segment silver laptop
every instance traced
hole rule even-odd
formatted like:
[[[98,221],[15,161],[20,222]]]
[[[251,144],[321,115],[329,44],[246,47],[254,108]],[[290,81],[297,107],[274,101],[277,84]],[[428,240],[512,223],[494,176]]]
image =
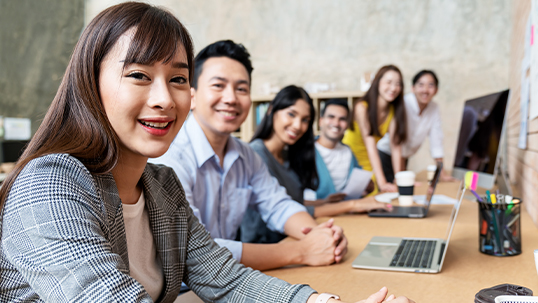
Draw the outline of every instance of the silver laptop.
[[[441,174],[442,168],[442,162],[438,160],[436,170],[434,176],[427,189],[425,202],[423,206],[413,206],[407,207],[393,206],[390,211],[383,209],[378,209],[369,211],[368,214],[371,217],[387,217],[410,218],[423,218],[427,216],[430,205],[432,201],[435,189]]]
[[[373,237],[365,248],[353,262],[351,266],[355,268],[368,269],[410,272],[433,273],[437,273],[441,271],[446,252],[464,194],[465,189],[462,181],[458,194],[459,198],[453,207],[445,239],[425,238],[378,237]]]

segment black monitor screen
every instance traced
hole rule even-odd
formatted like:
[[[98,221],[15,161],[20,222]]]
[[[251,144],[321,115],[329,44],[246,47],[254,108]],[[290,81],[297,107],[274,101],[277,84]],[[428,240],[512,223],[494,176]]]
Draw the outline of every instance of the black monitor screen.
[[[22,154],[25,148],[28,141],[3,141],[2,144],[2,153],[3,157],[2,162],[6,163],[9,162],[17,162],[19,158]]]
[[[509,91],[505,91],[466,101],[464,107],[454,166],[464,169],[491,174],[494,173],[496,160],[500,142]]]

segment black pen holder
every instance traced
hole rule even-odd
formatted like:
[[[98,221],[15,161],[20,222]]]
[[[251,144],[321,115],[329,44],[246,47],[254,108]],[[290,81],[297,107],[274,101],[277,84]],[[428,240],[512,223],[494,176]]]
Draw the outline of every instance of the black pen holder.
[[[479,249],[482,253],[494,256],[512,256],[521,254],[521,226],[520,222],[521,200],[515,198],[509,203],[491,203],[490,201],[478,202],[479,208]]]

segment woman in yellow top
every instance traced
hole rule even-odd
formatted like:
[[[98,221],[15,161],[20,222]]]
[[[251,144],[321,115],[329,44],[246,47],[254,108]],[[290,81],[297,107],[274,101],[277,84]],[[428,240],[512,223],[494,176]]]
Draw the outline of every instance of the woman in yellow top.
[[[400,70],[395,65],[388,65],[382,67],[377,73],[367,93],[353,105],[353,121],[344,136],[342,142],[351,148],[360,165],[366,170],[373,171],[374,175],[373,179],[377,186],[372,194],[378,193],[378,189],[383,192],[397,192],[397,186],[386,181],[383,171],[376,144],[389,131],[393,165],[396,172],[401,170],[403,161],[401,157],[401,145],[406,139],[406,120],[403,96],[403,82]]]

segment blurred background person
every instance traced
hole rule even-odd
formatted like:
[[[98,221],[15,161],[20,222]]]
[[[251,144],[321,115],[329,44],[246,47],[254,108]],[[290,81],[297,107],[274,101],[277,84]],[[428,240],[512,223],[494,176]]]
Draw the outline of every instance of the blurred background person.
[[[382,67],[377,73],[370,87],[364,97],[355,102],[352,110],[353,120],[345,134],[342,142],[350,147],[363,169],[373,171],[374,175],[373,179],[377,187],[371,194],[375,194],[379,191],[386,192],[397,192],[397,186],[386,180],[376,144],[385,134],[389,134],[389,140],[392,153],[392,159],[395,173],[401,170],[401,144],[407,139],[406,118],[403,97],[403,82],[400,70],[395,65],[388,65]]]
[[[407,126],[407,140],[401,147],[402,167],[398,170],[406,170],[408,159],[417,152],[427,137],[429,138],[431,157],[436,161],[443,161],[444,154],[443,147],[443,133],[441,125],[441,118],[438,104],[432,101],[438,90],[439,83],[436,74],[430,70],[422,70],[415,75],[412,82],[412,92],[405,95],[404,98]],[[377,144],[379,155],[383,168],[384,175],[388,182],[393,182],[394,178],[394,173],[391,149],[389,136],[385,135]],[[441,176],[441,181],[453,181],[454,179],[443,169]]]

